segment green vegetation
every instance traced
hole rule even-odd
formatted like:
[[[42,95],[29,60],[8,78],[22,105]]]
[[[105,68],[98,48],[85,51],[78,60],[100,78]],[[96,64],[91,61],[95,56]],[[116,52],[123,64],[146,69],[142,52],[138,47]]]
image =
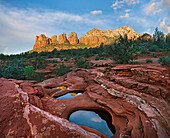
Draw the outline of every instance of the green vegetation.
[[[170,66],[170,61],[168,56],[162,56],[164,57],[159,57],[158,61],[161,65],[166,66]]]
[[[59,65],[55,67],[55,72],[57,76],[61,76],[71,71],[71,67],[67,66],[63,63],[61,64],[59,64]]]
[[[113,45],[109,47],[107,47],[107,52],[110,57],[114,60],[115,60],[116,63],[121,63],[121,64],[125,63],[125,64],[129,62],[131,60],[135,59],[136,56],[133,55],[134,51],[132,50],[134,50],[134,46],[131,40],[128,40],[127,36],[123,37],[125,38],[121,37],[119,38],[118,43],[116,43]]]
[[[97,56],[96,55],[95,60],[106,60],[108,58],[104,57],[101,57]]]
[[[37,82],[41,82],[41,81],[45,80],[45,76],[44,72],[39,72],[38,74],[37,72],[36,80]]]
[[[113,59],[117,63],[124,63],[135,64],[138,62],[133,61],[137,56],[141,56],[149,54],[156,58],[159,53],[157,52],[161,52],[167,55],[170,51],[170,39],[168,36],[165,40],[163,33],[156,28],[154,33],[153,38],[147,34],[145,34],[137,39],[132,41],[127,39],[127,36],[114,39],[107,38],[107,43],[101,44],[100,47],[96,47],[95,45],[91,46],[83,44],[78,44],[77,46],[73,46],[69,44],[65,45],[51,45],[41,49],[37,49],[38,52],[34,51],[31,53],[23,53],[15,55],[8,55],[0,54],[0,77],[19,79],[24,79],[41,81],[47,78],[55,77],[55,75],[60,76],[65,74],[71,71],[71,67],[69,67],[62,63],[57,66],[56,67],[55,63],[63,61],[69,61],[73,60],[74,64],[75,64],[76,68],[90,68],[90,65],[88,63],[88,58],[97,55],[94,60],[103,60],[109,58]],[[49,76],[45,77],[44,73],[34,73],[41,69],[45,69],[48,65],[54,63],[55,68],[53,74],[49,74]],[[163,65],[169,66],[169,58],[165,56],[159,58],[159,63]],[[147,64],[148,63],[152,62],[151,59],[146,59]],[[42,49],[45,49],[45,51],[51,51],[49,52],[42,52]],[[148,38],[150,39],[142,39],[143,37]],[[51,58],[51,61],[46,59]],[[92,65],[97,67],[97,64]],[[108,73],[110,71],[104,70]]]
[[[146,63],[152,63],[154,61],[151,59],[146,59]]]
[[[10,65],[8,65],[4,66],[3,71],[3,77],[8,78],[23,79],[24,77],[24,73],[25,63],[23,59],[17,60],[19,59],[14,59]]]
[[[26,66],[24,70],[24,74],[26,77],[26,79],[31,80],[32,80],[35,72],[33,68],[33,66]]]
[[[2,65],[1,64],[2,64],[0,60],[0,76],[1,78],[2,76]]]
[[[137,64],[139,62],[135,61],[130,61],[129,64]]]
[[[87,62],[86,60],[83,60],[79,59],[81,60],[77,60],[73,63],[77,66],[75,67],[87,69],[91,67],[90,66]]]
[[[159,48],[163,48],[164,46],[164,36],[163,32],[159,31],[158,28],[156,28],[154,34],[153,33],[154,40],[155,46],[156,44]]]

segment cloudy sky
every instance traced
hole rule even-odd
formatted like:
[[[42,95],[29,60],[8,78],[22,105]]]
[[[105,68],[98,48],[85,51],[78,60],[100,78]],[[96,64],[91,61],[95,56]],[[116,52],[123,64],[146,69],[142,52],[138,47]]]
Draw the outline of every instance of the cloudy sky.
[[[86,32],[94,28],[102,29],[104,30],[108,29],[113,30],[117,28],[122,26],[127,25],[133,28],[136,32],[141,34],[146,33],[153,34],[154,29],[157,27],[166,34],[170,31],[170,0],[0,0],[0,53],[9,54],[14,54],[24,52],[32,49],[35,42],[35,36],[37,35],[44,34],[49,37],[53,35],[59,35],[64,32],[68,35],[72,32],[76,32],[79,37],[83,36]]]

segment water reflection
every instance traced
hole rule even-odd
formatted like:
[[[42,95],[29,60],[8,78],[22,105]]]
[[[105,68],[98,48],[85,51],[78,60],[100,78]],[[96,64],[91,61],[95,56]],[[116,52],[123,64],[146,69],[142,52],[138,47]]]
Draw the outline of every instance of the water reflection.
[[[67,93],[67,94],[57,97],[57,99],[65,100],[70,99],[82,94],[83,93]]]
[[[101,118],[98,114],[92,111],[81,110],[77,110],[79,111],[74,112],[70,115],[69,120],[70,121],[76,124],[89,127],[90,128],[96,129],[97,130],[103,134],[107,136],[112,137],[114,135],[107,125],[106,121]]]
[[[68,87],[64,86],[61,86],[53,88],[54,89],[66,89]]]

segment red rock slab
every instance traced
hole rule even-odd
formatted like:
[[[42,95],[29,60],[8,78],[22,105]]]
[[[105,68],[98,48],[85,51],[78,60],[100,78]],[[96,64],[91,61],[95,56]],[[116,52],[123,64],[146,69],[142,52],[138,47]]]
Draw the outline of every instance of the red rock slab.
[[[29,93],[24,92],[20,87],[13,82],[9,81],[5,79],[0,79],[0,88],[1,92],[0,99],[1,104],[0,105],[0,137],[54,137],[60,137],[64,138],[71,137],[79,137],[90,138],[88,137],[96,138],[100,137],[100,135],[90,132],[87,131],[75,124],[71,123],[67,120],[56,116],[51,114],[51,113],[43,110],[38,107],[35,107],[38,105],[33,105],[28,102],[31,101],[33,102],[36,101],[34,94],[30,96],[34,96],[34,100],[29,99],[28,94]]]

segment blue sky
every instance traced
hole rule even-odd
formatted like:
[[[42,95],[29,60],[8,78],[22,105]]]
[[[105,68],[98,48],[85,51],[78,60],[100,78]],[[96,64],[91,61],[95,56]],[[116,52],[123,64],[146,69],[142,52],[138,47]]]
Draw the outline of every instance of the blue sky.
[[[35,36],[43,33],[50,38],[53,34],[58,36],[64,32],[68,35],[72,32],[76,32],[79,38],[85,34],[85,33],[94,28],[102,29],[104,30],[108,29],[113,30],[117,28],[122,26],[127,25],[133,28],[136,32],[141,34],[146,33],[153,34],[154,29],[157,27],[166,34],[170,31],[170,0],[47,0],[0,0],[0,53],[9,54],[14,54],[24,52],[32,49],[35,42]]]

